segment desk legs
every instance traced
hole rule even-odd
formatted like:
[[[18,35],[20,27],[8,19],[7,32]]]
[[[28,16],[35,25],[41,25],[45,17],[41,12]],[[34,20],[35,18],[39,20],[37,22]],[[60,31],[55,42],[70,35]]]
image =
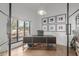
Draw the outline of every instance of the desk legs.
[[[25,43],[23,43],[23,48],[22,46],[23,50],[23,52],[25,48],[24,47]]]

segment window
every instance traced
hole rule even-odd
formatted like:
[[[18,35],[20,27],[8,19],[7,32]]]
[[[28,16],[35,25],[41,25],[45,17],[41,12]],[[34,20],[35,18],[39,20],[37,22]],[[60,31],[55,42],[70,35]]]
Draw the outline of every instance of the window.
[[[13,18],[11,20],[11,43],[18,41],[17,40],[17,20]]]
[[[11,43],[17,42],[23,40],[24,35],[27,36],[29,35],[30,31],[30,22],[28,21],[19,20],[15,19],[12,18],[11,27]]]

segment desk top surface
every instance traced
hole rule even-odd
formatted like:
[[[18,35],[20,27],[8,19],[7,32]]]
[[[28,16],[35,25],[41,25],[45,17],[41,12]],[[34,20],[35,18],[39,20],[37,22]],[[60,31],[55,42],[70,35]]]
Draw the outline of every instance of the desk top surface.
[[[39,36],[37,35],[31,35],[27,36],[24,37],[54,37],[56,36],[48,35]]]

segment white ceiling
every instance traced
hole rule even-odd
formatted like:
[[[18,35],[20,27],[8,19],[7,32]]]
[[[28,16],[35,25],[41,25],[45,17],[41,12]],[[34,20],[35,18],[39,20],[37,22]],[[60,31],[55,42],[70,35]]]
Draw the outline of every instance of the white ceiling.
[[[20,8],[24,10],[36,11],[40,9],[42,9],[46,10],[51,9],[57,6],[61,5],[62,7],[63,3],[62,4],[60,3],[13,3],[12,7],[13,5],[14,7],[12,8],[19,8],[20,10]]]
[[[63,11],[66,8],[66,3],[64,4],[64,3],[14,3],[12,4],[12,14],[13,16],[19,16],[20,17],[20,16],[24,17],[23,16],[26,16],[29,17],[30,16],[31,17],[31,15],[35,15],[35,17],[38,17],[39,15],[37,14],[38,10],[40,10],[42,9],[45,10],[47,12],[47,14],[49,13],[50,14],[52,12],[52,15],[55,12],[56,13],[56,9],[58,12]],[[64,7],[63,9],[62,7]],[[19,16],[19,15],[21,15]],[[59,7],[58,7],[59,6]]]

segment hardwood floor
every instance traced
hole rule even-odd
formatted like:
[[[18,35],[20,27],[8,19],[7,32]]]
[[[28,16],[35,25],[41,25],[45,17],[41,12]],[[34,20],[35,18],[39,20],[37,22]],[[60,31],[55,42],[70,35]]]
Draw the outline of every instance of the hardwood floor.
[[[54,50],[50,50],[38,49],[28,49],[26,48],[23,52],[23,50],[22,46],[12,50],[11,53],[12,51],[11,55],[14,56],[66,56],[67,52],[66,53],[67,49],[66,51],[67,48],[65,46],[57,45],[56,50],[52,49]],[[70,49],[70,51],[69,55],[72,56],[76,56],[76,55],[74,51],[75,50]]]

